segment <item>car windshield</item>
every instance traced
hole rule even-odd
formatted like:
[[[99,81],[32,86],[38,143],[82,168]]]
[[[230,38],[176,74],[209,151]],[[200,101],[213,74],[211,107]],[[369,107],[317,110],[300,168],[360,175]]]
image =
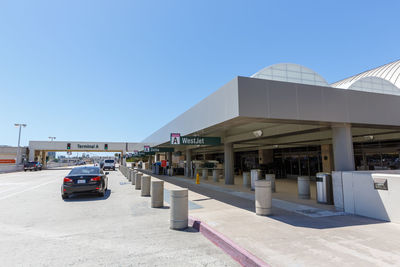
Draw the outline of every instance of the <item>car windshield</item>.
[[[114,163],[114,160],[105,160],[106,163]]]
[[[100,169],[97,167],[77,167],[79,168],[75,168],[70,171],[69,175],[79,175],[94,174],[98,174],[100,173]]]

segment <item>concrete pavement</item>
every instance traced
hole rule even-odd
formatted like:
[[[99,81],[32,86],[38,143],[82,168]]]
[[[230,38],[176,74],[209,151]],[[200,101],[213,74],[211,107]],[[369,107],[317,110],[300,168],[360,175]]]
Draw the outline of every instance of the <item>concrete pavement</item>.
[[[336,216],[307,216],[307,214],[273,205],[273,216],[267,217],[256,216],[254,212],[254,201],[242,192],[238,193],[206,184],[196,185],[193,180],[181,178],[155,175],[166,181],[165,186],[168,190],[177,186],[189,188],[189,200],[196,203],[201,203],[202,208],[190,210],[189,215],[202,221],[213,227],[217,231],[232,240],[239,246],[250,252],[265,262],[273,266],[400,266],[400,225],[357,216],[344,215],[340,213]]]
[[[2,266],[238,266],[236,262],[199,233],[190,228],[186,231],[177,231],[169,230],[169,209],[150,209],[150,198],[140,197],[140,191],[134,189],[119,172],[109,172],[109,191],[103,199],[89,195],[62,201],[60,194],[60,187],[63,176],[69,172],[68,168],[35,172],[0,174],[0,260]]]

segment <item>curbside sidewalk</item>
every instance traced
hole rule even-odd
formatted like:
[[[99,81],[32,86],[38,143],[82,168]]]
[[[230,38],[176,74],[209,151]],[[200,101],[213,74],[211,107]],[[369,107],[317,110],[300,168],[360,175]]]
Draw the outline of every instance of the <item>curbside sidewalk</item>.
[[[224,252],[228,254],[243,266],[265,267],[269,267],[271,266],[264,262],[260,259],[238,245],[234,243],[234,242],[205,223],[189,215],[189,226],[192,227],[201,233],[208,239],[223,250]]]

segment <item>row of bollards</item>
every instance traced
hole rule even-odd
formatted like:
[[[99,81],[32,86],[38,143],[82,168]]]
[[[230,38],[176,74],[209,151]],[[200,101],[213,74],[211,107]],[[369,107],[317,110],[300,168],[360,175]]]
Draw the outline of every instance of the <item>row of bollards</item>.
[[[144,197],[151,196],[151,208],[160,208],[164,207],[164,181],[158,180],[151,181],[151,176],[138,171],[137,169],[131,169],[124,166],[120,166],[120,170],[123,175],[134,185],[136,190],[141,190],[141,196]],[[188,189],[178,189],[176,190],[170,190],[170,229],[179,230],[186,229],[188,226]]]
[[[141,196],[151,196],[151,208],[159,208],[164,206],[164,190],[163,181],[151,181],[151,176],[138,171],[121,166],[120,170],[135,187],[136,190],[141,190]],[[183,229],[188,227],[188,189],[170,190],[170,229]],[[265,174],[265,180],[255,180],[255,206],[257,215],[267,216],[272,214],[272,192],[276,192],[275,181],[275,174]],[[299,198],[306,199],[310,199],[310,177],[306,176],[298,176],[298,192]],[[245,172],[243,175],[243,186],[250,186],[251,181],[250,174]],[[218,180],[219,175],[217,171],[213,172],[213,179],[214,181]],[[202,179],[207,179],[207,174],[205,170],[202,171]],[[197,178],[199,175],[197,172]]]

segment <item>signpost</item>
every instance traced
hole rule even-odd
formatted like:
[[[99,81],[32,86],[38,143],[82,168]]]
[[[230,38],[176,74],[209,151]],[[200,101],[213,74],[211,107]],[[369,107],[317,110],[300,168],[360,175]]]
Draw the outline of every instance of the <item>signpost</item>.
[[[171,137],[170,144],[173,145],[208,145],[213,146],[220,145],[221,143],[221,138],[219,137],[209,137],[189,136],[183,136],[183,137],[178,133],[171,133]]]

